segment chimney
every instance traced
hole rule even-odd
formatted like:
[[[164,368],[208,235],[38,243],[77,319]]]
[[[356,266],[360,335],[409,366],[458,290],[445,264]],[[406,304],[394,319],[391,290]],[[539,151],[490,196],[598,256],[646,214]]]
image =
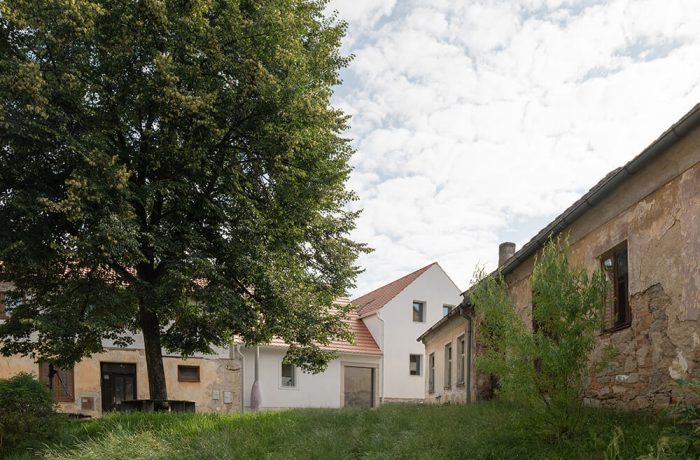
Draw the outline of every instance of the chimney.
[[[499,257],[498,266],[500,267],[510,258],[514,255],[516,246],[515,243],[509,242],[504,242],[499,245]]]

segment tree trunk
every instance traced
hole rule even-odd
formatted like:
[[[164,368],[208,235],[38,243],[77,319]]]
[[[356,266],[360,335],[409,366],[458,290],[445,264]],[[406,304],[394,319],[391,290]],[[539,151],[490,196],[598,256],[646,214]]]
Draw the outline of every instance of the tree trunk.
[[[162,350],[160,338],[160,332],[159,321],[157,315],[145,307],[142,303],[139,307],[141,329],[143,334],[149,386],[149,391],[150,399],[155,400],[167,400],[167,389],[163,363]]]

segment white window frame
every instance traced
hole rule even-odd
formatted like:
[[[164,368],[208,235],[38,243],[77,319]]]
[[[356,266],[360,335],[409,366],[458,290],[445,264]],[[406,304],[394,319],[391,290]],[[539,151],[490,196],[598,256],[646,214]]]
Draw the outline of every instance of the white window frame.
[[[280,372],[279,373],[280,378],[279,383],[279,388],[283,390],[296,390],[298,387],[298,377],[297,366],[291,364],[285,363],[281,360],[279,368]],[[282,373],[283,368],[286,364],[292,367],[292,377],[293,385],[291,386],[284,385],[283,382],[284,377]]]

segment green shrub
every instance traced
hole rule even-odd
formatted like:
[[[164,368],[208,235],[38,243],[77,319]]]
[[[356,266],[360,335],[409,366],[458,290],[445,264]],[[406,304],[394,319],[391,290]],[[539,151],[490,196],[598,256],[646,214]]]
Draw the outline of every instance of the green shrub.
[[[0,379],[0,452],[10,450],[29,441],[35,442],[49,437],[56,431],[58,420],[56,409],[56,404],[47,386],[30,374],[20,373],[8,379]]]
[[[536,259],[532,275],[533,331],[518,314],[511,301],[507,285],[502,278],[481,276],[469,294],[477,316],[477,334],[485,350],[476,362],[482,370],[497,377],[499,396],[528,404],[535,423],[558,437],[578,428],[582,403],[582,380],[589,367],[589,357],[596,344],[596,336],[602,325],[600,311],[605,296],[605,281],[599,270],[589,276],[584,267],[571,267],[567,261],[568,242],[551,238]]]

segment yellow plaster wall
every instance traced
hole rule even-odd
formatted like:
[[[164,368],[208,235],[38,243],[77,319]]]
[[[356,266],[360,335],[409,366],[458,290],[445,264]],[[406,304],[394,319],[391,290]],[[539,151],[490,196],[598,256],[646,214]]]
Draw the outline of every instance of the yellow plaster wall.
[[[241,407],[240,380],[240,363],[236,360],[217,358],[194,358],[164,357],[164,367],[169,399],[195,401],[197,412],[216,412],[223,413],[239,411]],[[91,416],[99,416],[101,412],[101,388],[100,363],[131,363],[136,364],[137,399],[148,399],[148,380],[144,350],[126,349],[109,349],[103,353],[97,354],[76,364],[74,371],[74,402],[59,402],[60,410],[67,413],[80,413]],[[27,372],[38,376],[38,365],[30,358],[14,356],[12,357],[0,357],[0,378],[7,378],[20,372]],[[177,377],[177,365],[200,366],[200,382],[178,382]],[[81,410],[81,397],[95,397],[95,410]],[[232,393],[231,404],[224,404],[224,391]],[[219,400],[212,399],[216,389],[219,393]]]

